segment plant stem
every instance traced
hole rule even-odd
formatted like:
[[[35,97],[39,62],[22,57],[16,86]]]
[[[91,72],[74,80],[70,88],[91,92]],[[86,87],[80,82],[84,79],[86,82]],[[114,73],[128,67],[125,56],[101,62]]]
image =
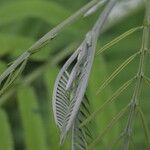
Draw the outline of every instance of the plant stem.
[[[78,11],[71,16],[65,20],[60,24],[54,28],[46,34],[34,44],[29,48],[29,51],[32,53],[36,52],[38,49],[44,46],[51,40],[54,38],[55,38],[56,35],[69,25],[73,23],[86,12],[93,6],[99,2],[99,0],[93,0],[83,7]]]
[[[13,96],[20,85],[23,84],[29,85],[45,72],[50,66],[55,66],[66,57],[72,53],[73,49],[77,47],[78,43],[79,42],[75,43],[74,42],[73,46],[69,47],[70,48],[65,49],[56,56],[53,56],[53,58],[47,59],[49,60],[45,62],[42,66],[38,68],[28,75],[23,78],[19,79],[14,85],[14,88],[12,88],[5,93],[1,96],[0,97],[0,107],[4,104],[5,104],[8,99],[10,99],[11,96]]]
[[[149,41],[149,33],[150,14],[150,1],[148,0],[147,1],[147,5],[145,18],[144,23],[143,35],[142,40],[142,45],[140,51],[140,59],[139,66],[137,74],[137,80],[135,86],[134,92],[131,101],[130,108],[128,120],[126,127],[124,131],[124,135],[123,150],[128,150],[129,146],[130,137],[132,133],[132,128],[136,114],[136,110],[138,105],[139,105],[139,101],[142,89],[144,76],[144,71],[146,59],[146,53],[148,49]]]
[[[79,10],[74,14],[65,20],[60,24],[54,28],[46,34],[40,39],[36,42],[25,52],[19,57],[15,60],[13,64],[4,71],[0,76],[0,86],[3,81],[3,80],[7,78],[9,74],[10,74],[14,71],[15,71],[18,66],[27,59],[34,53],[38,52],[38,51],[42,49],[39,49],[43,47],[51,40],[66,27],[71,24],[75,22],[78,19],[87,11],[93,6],[97,4],[100,1],[98,0],[94,0],[90,2]]]
[[[16,59],[10,67],[9,66],[7,70],[6,68],[6,70],[2,75],[1,73],[0,80],[0,86],[2,82],[9,74],[10,74],[15,71],[15,70],[21,63],[27,59],[28,59],[28,58],[30,55],[30,53],[26,52],[24,52],[21,56]]]
[[[103,16],[101,17],[99,17],[98,21],[97,21],[92,30],[95,32],[96,36],[94,37],[96,37],[100,36],[102,27],[103,27],[107,19],[107,18],[115,4],[117,3],[117,0],[110,0],[107,5],[105,11],[104,9]]]
[[[118,36],[106,44],[97,51],[97,56],[104,52],[105,50],[109,49],[113,46],[120,42],[122,40],[126,38],[130,35],[137,31],[141,30],[142,28],[143,30],[143,26],[137,26],[139,27],[134,27],[125,32],[119,36]]]

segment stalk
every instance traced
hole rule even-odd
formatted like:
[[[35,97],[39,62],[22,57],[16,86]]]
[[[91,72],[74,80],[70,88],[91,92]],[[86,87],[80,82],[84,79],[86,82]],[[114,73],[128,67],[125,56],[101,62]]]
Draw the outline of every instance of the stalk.
[[[150,25],[150,1],[148,0],[147,0],[146,5],[146,10],[144,22],[144,26],[142,40],[142,45],[140,51],[140,60],[138,69],[137,74],[137,78],[135,86],[133,95],[131,100],[130,107],[129,115],[128,119],[127,124],[124,131],[124,135],[123,150],[128,150],[131,137],[132,131],[133,126],[136,115],[137,107],[139,104],[139,102],[143,85],[144,75],[145,66],[146,62],[146,59],[148,48],[150,38],[149,33],[150,35],[149,23]]]

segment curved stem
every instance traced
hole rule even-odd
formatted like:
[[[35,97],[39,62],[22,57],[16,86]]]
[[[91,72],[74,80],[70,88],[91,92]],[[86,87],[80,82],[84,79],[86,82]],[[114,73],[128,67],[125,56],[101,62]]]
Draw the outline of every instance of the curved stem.
[[[73,23],[78,19],[93,6],[97,4],[100,1],[98,0],[94,0],[90,2],[79,10],[74,14],[65,20],[61,23],[46,34],[40,39],[36,42],[25,52],[13,62],[13,64],[4,71],[0,76],[0,86],[4,79],[5,79],[14,71],[15,71],[18,66],[27,59],[34,53],[38,52],[38,51],[42,49],[39,49],[43,47],[51,40],[67,26]]]

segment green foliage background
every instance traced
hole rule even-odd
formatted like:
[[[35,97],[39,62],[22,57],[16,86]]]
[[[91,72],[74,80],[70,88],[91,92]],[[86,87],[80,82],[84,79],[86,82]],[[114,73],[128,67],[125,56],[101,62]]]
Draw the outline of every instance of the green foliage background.
[[[52,105],[51,103],[53,87],[56,76],[60,68],[73,51],[75,50],[84,38],[85,33],[90,29],[96,20],[100,11],[86,18],[82,18],[76,23],[68,27],[55,39],[39,52],[31,57],[22,75],[18,78],[16,83],[0,98],[0,150],[69,150],[71,146],[70,136],[69,134],[67,142],[62,146],[59,145],[59,132],[55,125],[52,112]],[[47,32],[88,2],[90,0],[77,0],[75,1],[69,0],[0,0],[0,74],[7,68],[9,62],[11,62],[26,50],[36,41]],[[91,112],[97,110],[124,82],[128,80],[136,74],[138,66],[138,59],[136,59],[121,72],[100,94],[96,94],[98,89],[104,80],[126,59],[141,47],[141,42],[142,32],[138,31],[121,41],[116,45],[110,48],[104,53],[95,57],[95,59],[88,87],[87,92],[91,105]],[[94,138],[100,134],[109,123],[113,116],[117,113],[130,101],[133,91],[133,86],[130,86],[127,90],[120,95],[114,103],[107,105],[103,112],[99,113],[92,121],[93,123],[91,129]],[[139,26],[143,24],[144,8],[142,7],[137,10],[116,24],[109,27],[103,34],[98,43],[97,49],[99,49],[105,44],[122,33],[130,29],[130,28]],[[97,145],[97,149],[106,149],[113,139],[117,137],[121,133],[125,126],[127,119],[127,112],[123,118],[114,125],[103,138],[101,143]],[[133,134],[133,139],[136,150],[146,149],[146,142],[140,119],[136,119]],[[150,127],[149,108],[150,104],[149,97],[149,86],[145,85],[140,102],[148,124]],[[149,72],[149,58],[146,69],[147,77]]]

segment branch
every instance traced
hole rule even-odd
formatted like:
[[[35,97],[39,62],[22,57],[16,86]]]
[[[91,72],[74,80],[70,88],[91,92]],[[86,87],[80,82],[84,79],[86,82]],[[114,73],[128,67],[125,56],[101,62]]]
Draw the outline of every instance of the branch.
[[[108,131],[112,129],[112,128],[117,122],[126,112],[129,107],[129,105],[126,106],[114,117],[113,118],[103,131],[98,137],[94,139],[94,141],[90,144],[89,149],[92,150],[94,149],[95,145],[99,143],[106,134],[106,133],[110,132]]]
[[[35,43],[25,52],[13,62],[13,64],[4,71],[0,76],[0,86],[4,80],[11,74],[15,71],[17,67],[25,61],[29,59],[29,58],[32,54],[37,52],[43,47],[59,33],[66,27],[71,24],[75,22],[78,19],[86,12],[92,7],[98,3],[100,1],[98,0],[94,0],[92,1],[83,7],[78,11],[74,14],[65,20],[60,24],[54,28],[46,34],[39,40]]]
[[[99,110],[97,110],[92,113],[91,114],[84,122],[83,121],[81,125],[80,123],[80,127],[84,126],[85,125],[91,121],[93,119],[94,119],[95,116],[101,113],[106,106],[109,106],[107,105],[115,101],[117,97],[121,95],[120,94],[128,88],[131,84],[131,82],[132,84],[135,78],[133,78],[131,79],[126,82],[112,94],[112,96],[105,101],[98,109]]]
[[[143,29],[143,26],[139,26],[137,27],[131,28],[131,29],[125,32],[119,36],[115,38],[111,41],[103,46],[103,47],[98,50],[97,55],[101,54],[103,52],[109,48],[110,48],[119,42],[127,37],[135,32],[140,30]]]
[[[132,96],[130,108],[129,115],[126,127],[125,128],[125,132],[123,146],[123,150],[128,150],[129,146],[130,137],[132,133],[132,127],[135,119],[137,107],[139,104],[139,98],[141,94],[141,92],[143,85],[144,75],[144,71],[146,59],[146,52],[148,49],[149,42],[150,38],[149,35],[150,31],[149,27],[150,21],[150,1],[148,0],[147,0],[146,7],[146,12],[144,22],[144,27],[143,31],[142,44],[140,52],[140,59],[139,66],[137,74],[137,79],[136,84],[134,90],[133,96]]]

